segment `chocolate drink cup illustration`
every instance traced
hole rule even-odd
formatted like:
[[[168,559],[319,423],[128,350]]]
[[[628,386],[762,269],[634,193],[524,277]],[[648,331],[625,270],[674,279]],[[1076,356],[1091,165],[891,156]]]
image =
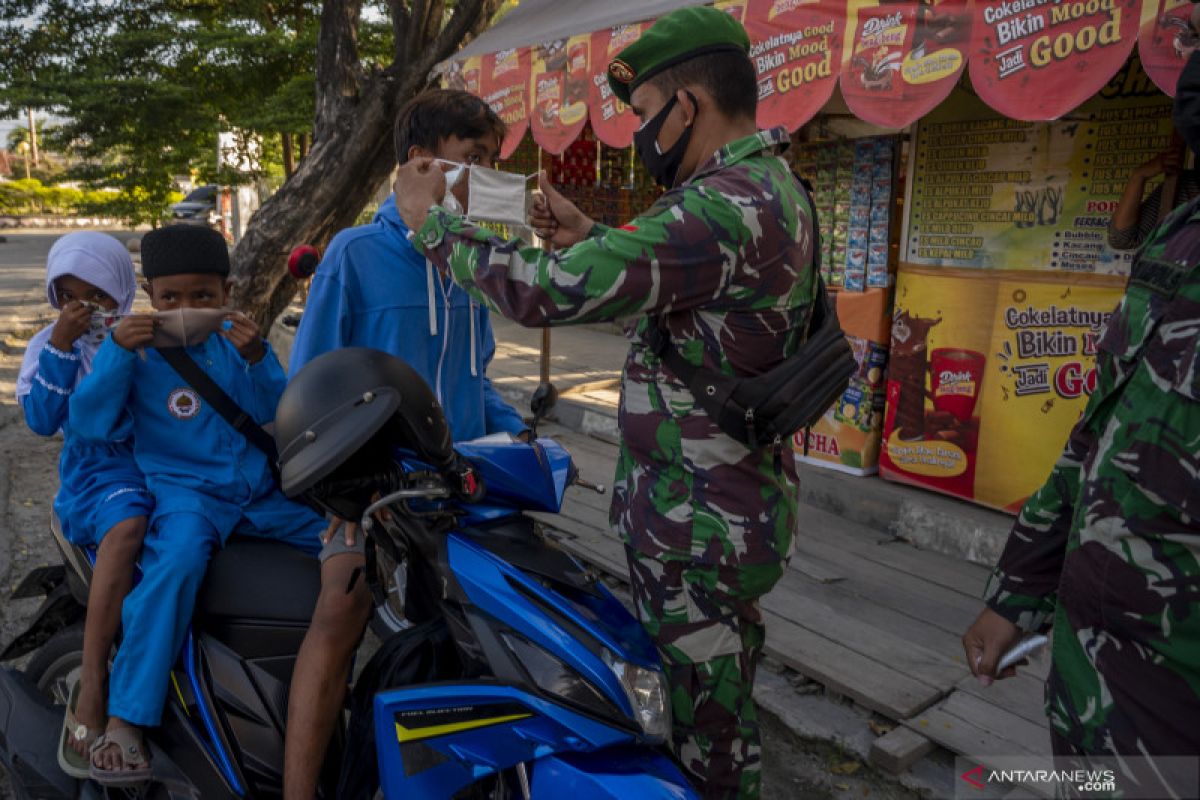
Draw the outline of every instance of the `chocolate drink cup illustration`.
[[[986,359],[984,355],[975,351],[957,348],[939,348],[932,351],[931,356],[933,405],[936,411],[952,413],[959,421],[966,422],[972,418],[978,400]]]
[[[569,50],[567,63],[566,98],[565,104],[570,105],[585,100],[587,91],[589,74],[588,67],[588,57],[589,45],[585,42],[576,42]]]
[[[941,319],[913,317],[905,310],[896,315],[892,328],[892,345],[889,369],[889,380],[894,381],[899,385],[899,396],[894,424],[900,439],[905,441],[922,440],[925,436],[925,402],[929,393],[926,387],[926,379],[929,373],[928,354],[928,337],[930,329],[941,323]]]

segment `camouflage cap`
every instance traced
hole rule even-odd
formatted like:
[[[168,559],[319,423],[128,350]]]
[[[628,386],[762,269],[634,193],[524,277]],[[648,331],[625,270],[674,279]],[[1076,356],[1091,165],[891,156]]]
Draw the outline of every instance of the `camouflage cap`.
[[[622,50],[608,66],[608,80],[614,94],[622,101],[628,104],[632,93],[641,83],[668,68],[696,57],[715,52],[735,50],[748,54],[750,44],[748,35],[742,25],[730,14],[713,8],[703,6],[679,9],[662,16],[634,42]]]

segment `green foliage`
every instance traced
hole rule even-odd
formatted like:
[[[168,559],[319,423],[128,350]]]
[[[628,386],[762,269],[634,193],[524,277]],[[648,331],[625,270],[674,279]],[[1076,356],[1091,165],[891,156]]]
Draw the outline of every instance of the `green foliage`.
[[[68,186],[48,186],[35,179],[0,182],[0,214],[25,216],[30,215],[63,216],[78,215],[121,218],[134,223],[155,222],[156,218],[146,214],[144,210],[160,201],[116,190],[86,190]],[[179,201],[183,197],[177,192],[170,192],[163,202],[168,205]]]
[[[282,175],[279,134],[309,133],[313,117],[314,65],[320,9],[318,0],[158,0],[11,0],[0,4],[0,113],[14,115],[30,106],[66,119],[60,127],[45,132],[45,147],[70,156],[69,178],[90,187],[115,190],[112,207],[131,222],[154,222],[163,217],[172,201],[177,176],[193,175],[203,182],[235,183]],[[217,133],[233,130],[262,140],[259,173],[234,173],[217,165]],[[367,31],[373,50],[381,47],[379,31]]]

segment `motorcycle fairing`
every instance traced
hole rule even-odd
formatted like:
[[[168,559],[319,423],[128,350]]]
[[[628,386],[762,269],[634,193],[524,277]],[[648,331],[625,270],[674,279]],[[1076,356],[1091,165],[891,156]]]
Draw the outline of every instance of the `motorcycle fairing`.
[[[674,761],[661,753],[641,747],[619,746],[590,753],[562,753],[546,757],[532,765],[531,790],[532,797],[564,797],[566,791],[573,800],[685,800],[696,797],[687,780]]]
[[[376,745],[384,797],[449,797],[462,788],[506,768],[561,752],[607,747],[634,740],[630,731],[617,729],[513,686],[492,681],[477,681],[431,684],[384,691],[376,695],[374,706]]]
[[[633,715],[629,701],[615,674],[598,654],[602,648],[621,660],[646,668],[657,669],[660,662],[650,639],[632,616],[607,591],[604,598],[589,598],[581,592],[573,603],[561,592],[546,586],[464,536],[452,534],[447,537],[446,553],[459,588],[478,611],[513,629],[571,667],[592,685],[603,690],[606,699],[625,714]],[[589,608],[585,603],[597,603],[596,608]]]

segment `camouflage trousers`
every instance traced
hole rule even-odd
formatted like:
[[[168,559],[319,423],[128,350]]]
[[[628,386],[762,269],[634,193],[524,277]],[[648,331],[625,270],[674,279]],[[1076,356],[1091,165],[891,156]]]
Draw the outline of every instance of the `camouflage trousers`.
[[[659,561],[626,547],[632,587],[639,618],[662,654],[669,685],[674,724],[674,746],[681,763],[703,798],[757,800],[761,785],[760,728],[752,694],[756,666],[765,642],[765,628],[758,602],[782,576],[785,562],[735,567],[719,567],[684,561]]]

